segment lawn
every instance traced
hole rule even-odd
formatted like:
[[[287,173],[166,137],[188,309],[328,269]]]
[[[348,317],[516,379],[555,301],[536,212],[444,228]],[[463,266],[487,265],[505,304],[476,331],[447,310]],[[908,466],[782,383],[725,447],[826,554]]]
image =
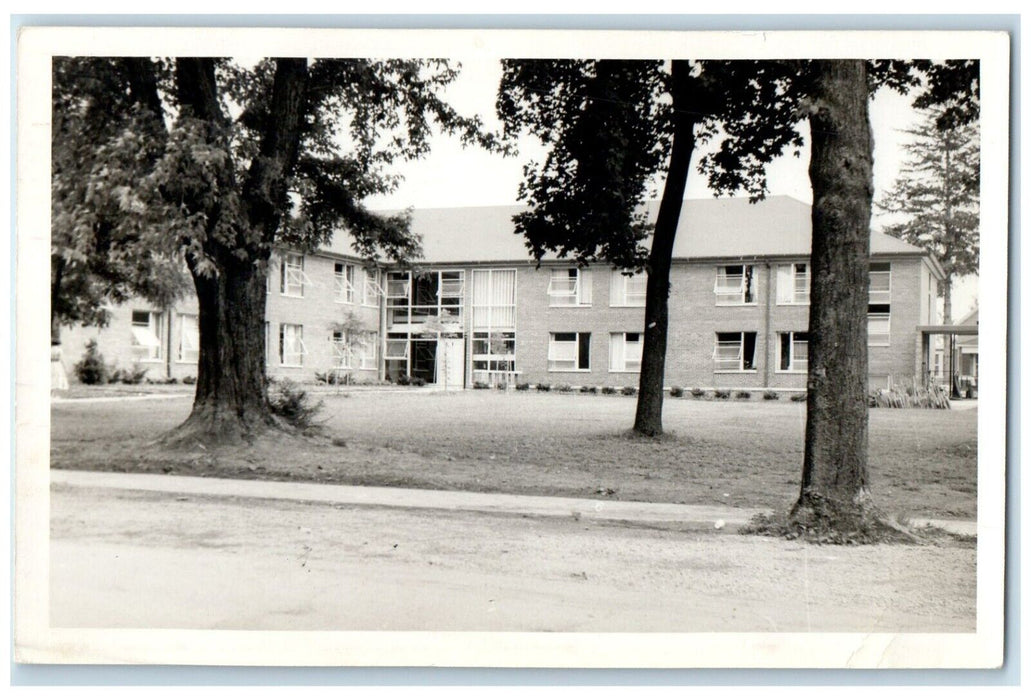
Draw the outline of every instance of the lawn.
[[[628,437],[636,401],[625,397],[478,391],[448,393],[366,392],[323,396],[325,430],[335,441],[268,440],[251,448],[229,451],[198,448],[175,454],[157,452],[149,443],[185,418],[191,405],[188,398],[53,404],[51,465],[56,468],[132,471],[554,495],[748,507],[786,508],[797,494],[801,469],[805,405],[788,401],[708,401],[667,398],[663,422],[670,435],[660,441]],[[890,513],[901,516],[976,517],[977,411],[870,409],[870,485],[876,502]]]

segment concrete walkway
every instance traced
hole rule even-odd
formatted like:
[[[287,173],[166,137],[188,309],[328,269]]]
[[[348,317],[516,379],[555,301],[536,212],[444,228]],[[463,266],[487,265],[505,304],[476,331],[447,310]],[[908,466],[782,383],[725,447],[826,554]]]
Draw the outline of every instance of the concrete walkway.
[[[167,475],[51,470],[51,484],[85,488],[156,492],[186,495],[284,500],[316,503],[414,509],[478,512],[539,517],[558,517],[582,520],[630,523],[664,528],[722,530],[734,531],[762,510],[720,506],[710,506],[469,492],[233,479]],[[913,519],[912,524],[918,527],[930,525],[961,535],[976,535],[976,521]]]

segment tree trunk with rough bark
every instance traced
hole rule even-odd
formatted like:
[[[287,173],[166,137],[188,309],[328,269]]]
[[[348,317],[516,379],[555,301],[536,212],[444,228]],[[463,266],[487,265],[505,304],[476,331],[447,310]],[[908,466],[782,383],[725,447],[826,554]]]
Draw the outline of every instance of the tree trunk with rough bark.
[[[652,437],[663,434],[662,417],[664,375],[668,330],[668,308],[672,254],[695,143],[694,128],[697,121],[697,115],[689,110],[691,80],[689,63],[681,61],[673,61],[671,70],[673,81],[673,105],[676,120],[671,151],[669,168],[657,219],[648,264],[644,337],[638,399],[633,432]]]
[[[831,522],[861,512],[868,493],[868,379],[867,334],[868,277],[872,183],[872,140],[868,114],[868,96],[865,63],[858,60],[816,60],[813,109],[810,119],[812,138],[810,173],[813,195],[807,415],[801,493],[791,515],[802,522],[815,516]]]
[[[266,390],[265,359],[265,320],[267,261],[283,214],[287,209],[287,179],[297,160],[305,98],[307,67],[305,59],[278,59],[269,108],[268,124],[240,191],[243,215],[231,224],[239,229],[235,241],[211,235],[204,244],[205,259],[215,265],[216,273],[203,270],[196,259],[187,256],[198,299],[199,353],[197,385],[192,412],[184,423],[164,437],[167,444],[223,444],[250,441],[277,423],[269,408]],[[190,108],[192,115],[214,126],[209,132],[217,140],[223,118],[218,98],[213,62],[209,59],[177,59],[177,85],[180,103]],[[218,175],[223,191],[232,192],[238,187],[231,168],[224,168]],[[208,214],[209,227],[214,227],[224,213],[217,202]]]

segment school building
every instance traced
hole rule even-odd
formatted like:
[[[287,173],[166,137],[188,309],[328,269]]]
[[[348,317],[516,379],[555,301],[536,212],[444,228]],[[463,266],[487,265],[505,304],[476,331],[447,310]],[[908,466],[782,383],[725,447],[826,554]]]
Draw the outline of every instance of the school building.
[[[512,218],[521,206],[493,206],[415,210],[412,227],[422,238],[423,256],[413,267],[404,269],[387,263],[370,266],[355,254],[344,234],[316,253],[281,251],[270,266],[265,338],[268,374],[309,382],[330,372],[351,382],[398,381],[413,378],[453,390],[484,384],[540,383],[623,387],[637,385],[643,341],[645,279],[599,263],[583,269],[560,259],[530,260],[523,238],[514,233]],[[804,389],[806,381],[811,228],[810,205],[781,195],[753,205],[738,198],[685,201],[677,235],[671,278],[666,386],[739,389]],[[885,387],[896,381],[924,381],[933,365],[931,349],[917,327],[935,326],[937,289],[943,274],[939,263],[922,249],[875,231],[871,237],[868,351],[871,387]],[[115,308],[110,324],[102,329],[77,327],[63,331],[64,362],[70,376],[89,338],[95,338],[107,361],[123,367],[146,366],[149,379],[195,376],[198,344],[196,301],[188,299],[173,308],[155,308],[140,300]]]

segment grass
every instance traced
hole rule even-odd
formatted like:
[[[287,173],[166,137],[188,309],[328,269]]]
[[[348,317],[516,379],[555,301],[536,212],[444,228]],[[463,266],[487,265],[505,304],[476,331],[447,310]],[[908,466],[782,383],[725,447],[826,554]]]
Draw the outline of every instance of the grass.
[[[613,499],[785,509],[797,495],[801,470],[805,404],[786,402],[732,402],[667,401],[664,409],[665,440],[627,439],[636,403],[623,397],[529,392],[486,392],[422,393],[402,392],[325,395],[325,410],[319,417],[332,439],[307,443],[271,439],[244,450],[222,451],[203,448],[180,453],[156,453],[148,444],[188,416],[190,398],[137,402],[63,403],[52,406],[52,465],[59,468],[149,472],[588,497],[611,489]],[[870,409],[870,463],[872,495],[876,504],[887,513],[954,518],[976,518],[976,412]]]

